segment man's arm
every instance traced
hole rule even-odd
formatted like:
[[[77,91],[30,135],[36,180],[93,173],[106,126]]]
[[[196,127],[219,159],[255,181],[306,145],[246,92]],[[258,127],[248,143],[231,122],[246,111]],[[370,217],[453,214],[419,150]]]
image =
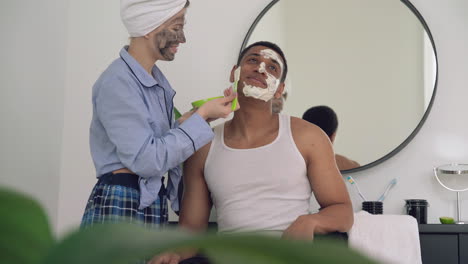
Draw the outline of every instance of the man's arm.
[[[333,149],[328,137],[321,129],[316,126],[294,117],[291,122],[294,140],[305,160],[307,165],[307,171],[309,179],[314,195],[321,207],[319,213],[300,216],[285,232],[283,236],[287,237],[307,239],[312,239],[314,233],[321,234],[338,231],[345,232],[351,228],[353,223],[353,214],[352,205],[343,178],[338,169],[335,161]]]
[[[347,170],[355,168],[360,167],[360,165],[359,163],[344,156],[343,155],[335,154],[335,157],[337,165],[340,170]]]
[[[184,184],[184,189],[179,220],[179,226],[183,229],[195,232],[201,232],[206,230],[212,205],[208,188],[204,176],[204,166],[211,144],[207,144],[199,150],[184,163],[184,172],[183,176]]]
[[[204,177],[203,170],[206,158],[210,148],[211,143],[210,143],[201,148],[184,163],[184,174],[183,178],[184,182],[184,189],[181,204],[181,209],[179,219],[179,227],[191,232],[202,232],[206,230],[212,205],[207,186]],[[195,256],[198,250],[196,249],[185,249],[179,252],[167,252],[153,257],[148,264],[158,264],[179,263],[179,261]]]

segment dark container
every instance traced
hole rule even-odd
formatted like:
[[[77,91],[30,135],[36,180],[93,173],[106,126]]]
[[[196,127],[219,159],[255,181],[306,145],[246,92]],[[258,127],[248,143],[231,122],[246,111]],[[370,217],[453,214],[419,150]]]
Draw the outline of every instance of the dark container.
[[[362,210],[369,212],[371,214],[383,214],[383,202],[379,201],[364,201],[362,204]]]
[[[405,205],[407,214],[412,216],[416,218],[418,224],[427,224],[427,208],[429,205],[427,201],[428,200],[420,199],[407,199]]]

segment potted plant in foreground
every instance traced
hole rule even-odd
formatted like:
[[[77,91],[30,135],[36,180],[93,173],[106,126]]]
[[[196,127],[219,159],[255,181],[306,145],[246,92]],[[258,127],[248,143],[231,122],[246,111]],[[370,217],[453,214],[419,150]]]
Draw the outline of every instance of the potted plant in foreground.
[[[28,197],[10,190],[0,189],[0,263],[5,264],[92,264],[96,263],[123,264],[132,263],[140,259],[170,250],[185,248],[200,248],[215,264],[246,264],[251,263],[262,264],[339,263],[375,263],[356,253],[343,244],[332,241],[306,242],[288,241],[254,235],[235,235],[223,236],[212,233],[200,235],[189,235],[176,230],[151,231],[135,225],[127,224],[108,224],[98,225],[82,230],[76,230],[58,241],[54,238],[45,213],[36,201]]]

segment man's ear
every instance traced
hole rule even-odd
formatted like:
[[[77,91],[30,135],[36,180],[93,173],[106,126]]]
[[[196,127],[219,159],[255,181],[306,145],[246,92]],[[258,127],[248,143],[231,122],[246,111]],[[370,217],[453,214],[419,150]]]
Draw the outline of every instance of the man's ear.
[[[234,81],[234,72],[237,68],[239,66],[235,65],[234,65],[231,71],[229,80],[232,84]]]
[[[278,99],[281,98],[282,95],[285,87],[285,83],[283,81],[278,87],[274,95],[274,98]]]

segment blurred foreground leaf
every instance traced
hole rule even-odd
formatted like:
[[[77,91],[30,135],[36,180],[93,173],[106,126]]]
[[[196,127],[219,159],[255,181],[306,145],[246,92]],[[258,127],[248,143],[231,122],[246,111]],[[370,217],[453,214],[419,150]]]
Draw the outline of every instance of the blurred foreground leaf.
[[[194,247],[202,249],[216,264],[226,264],[253,263],[257,264],[326,263],[374,263],[349,249],[344,244],[331,241],[323,241],[315,243],[294,241],[287,241],[274,238],[255,235],[227,235],[208,234],[193,236],[175,230],[157,231],[148,230],[134,225],[126,224],[108,224],[106,225],[97,225],[85,230],[79,231],[69,236],[54,249],[44,263],[53,264],[65,263],[70,264],[85,263],[89,264],[100,263],[125,264],[169,250]]]
[[[1,188],[0,190],[0,263],[29,264],[37,263],[48,253],[49,249],[53,246],[54,242],[53,236],[44,210],[32,199],[24,195]]]
[[[0,189],[0,263],[29,264],[126,264],[141,260],[166,251],[187,248],[200,248],[215,264],[290,264],[313,263],[344,263],[351,264],[356,263],[363,264],[373,262],[349,249],[345,244],[334,241],[318,241],[312,242],[288,241],[275,238],[256,235],[240,234],[223,236],[212,233],[200,235],[191,235],[174,230],[159,231],[146,229],[132,224],[112,224],[96,225],[84,230],[77,230],[64,238],[60,243],[55,243],[45,214],[41,207],[33,200],[23,195],[8,190]]]

